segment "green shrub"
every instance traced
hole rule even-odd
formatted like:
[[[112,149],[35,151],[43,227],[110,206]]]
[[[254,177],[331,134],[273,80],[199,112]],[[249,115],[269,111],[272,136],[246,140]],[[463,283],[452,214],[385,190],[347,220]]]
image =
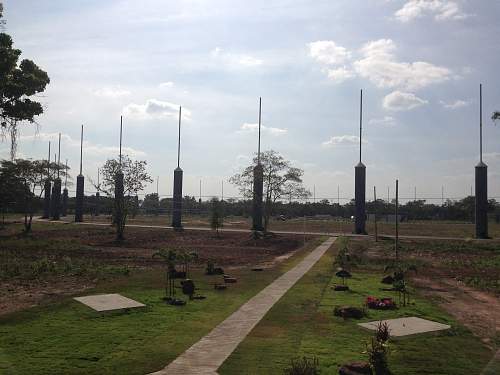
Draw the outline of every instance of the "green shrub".
[[[310,359],[304,356],[305,357],[292,359],[290,363],[290,366],[284,369],[284,375],[315,375],[320,374],[318,358],[314,357]]]

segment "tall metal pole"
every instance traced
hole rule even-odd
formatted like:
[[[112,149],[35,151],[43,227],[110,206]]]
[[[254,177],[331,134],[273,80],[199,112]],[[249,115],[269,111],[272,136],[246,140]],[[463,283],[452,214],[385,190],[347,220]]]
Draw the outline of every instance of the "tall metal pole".
[[[47,175],[49,179],[50,177],[50,170],[51,154],[51,142],[49,141],[48,153],[48,157],[47,161],[48,159],[47,170]]]
[[[390,188],[388,185],[387,190],[387,201],[389,205],[390,202]]]
[[[480,116],[479,120],[480,126],[480,160],[481,164],[483,161],[482,142],[482,84],[480,84],[480,94],[479,92],[480,98],[480,112],[479,116]]]
[[[375,185],[373,190],[374,192],[374,217],[375,235],[375,241],[378,242],[378,238],[377,221],[377,204],[376,191],[376,187]]]
[[[178,161],[177,165],[178,169],[180,165],[180,153],[181,135],[181,113],[182,109],[180,105],[179,110],[178,128]]]
[[[337,198],[338,204],[340,207],[340,195],[339,184],[337,187]]]
[[[261,141],[261,97],[259,97],[259,109],[258,128],[258,164],[260,164],[260,159]]]
[[[58,142],[58,152],[57,169],[57,178],[61,177],[60,176],[60,160],[61,142],[61,133],[59,133]]]
[[[264,228],[262,221],[263,216],[263,212],[262,208],[263,204],[263,167],[260,162],[261,140],[261,129],[262,101],[260,96],[259,99],[259,107],[258,130],[258,142],[257,165],[253,169],[253,185],[252,220],[252,228],[255,236],[255,232],[261,232],[268,227]]]
[[[395,227],[396,231],[395,240],[395,252],[396,260],[400,259],[399,258],[398,248],[399,236],[399,227],[398,208],[398,203],[399,205],[398,196],[398,180],[396,180],[396,193],[395,212],[395,223],[396,223]]]
[[[360,122],[359,149],[359,161],[361,164],[362,158],[362,115],[363,97],[363,91],[361,88],[360,95]]]
[[[83,149],[83,137],[84,127],[85,126],[81,125],[81,139],[80,156],[80,166],[79,175],[82,175],[82,167]]]
[[[51,143],[49,140],[48,148],[47,171],[47,178],[44,183],[44,203],[43,214],[42,218],[47,219],[51,218],[50,217],[51,203],[51,187],[50,174],[51,152]]]
[[[199,201],[201,204],[202,198],[202,192],[201,188],[202,190],[201,186],[202,182],[200,178],[199,185]]]
[[[183,173],[182,169],[180,167],[180,158],[181,136],[181,128],[182,108],[183,107],[179,106],[178,133],[177,165],[177,167],[174,171],[173,201],[172,218],[172,225],[174,229],[178,230],[182,230],[182,195]]]
[[[224,182],[222,179],[221,184],[221,201],[225,200],[224,199]]]
[[[417,188],[415,185],[414,190],[414,200],[417,201]]]
[[[359,146],[359,163],[355,167],[355,228],[354,233],[359,234],[366,234],[366,185],[366,166],[362,162],[362,120],[363,90],[360,90],[360,103]]]
[[[481,239],[489,238],[488,233],[488,194],[487,190],[488,180],[487,165],[483,162],[482,125],[482,84],[480,84],[479,93],[479,108],[480,154],[480,162],[475,168],[475,216],[476,238],[483,238]]]
[[[66,159],[65,162],[65,184],[64,186],[66,190],[67,187],[67,183],[68,167],[68,159]]]
[[[120,131],[119,148],[119,165],[120,171],[122,168],[122,132],[123,120],[121,115],[120,118]]]
[[[77,177],[76,193],[75,208],[75,222],[83,222],[84,190],[84,177],[82,173],[83,153],[83,141],[84,127],[85,126],[81,125],[81,131],[80,154],[80,165],[79,174]]]
[[[68,216],[67,215],[68,192],[67,186],[68,166],[68,159],[66,159],[65,162],[65,179],[63,192],[62,196],[61,215],[64,217]]]

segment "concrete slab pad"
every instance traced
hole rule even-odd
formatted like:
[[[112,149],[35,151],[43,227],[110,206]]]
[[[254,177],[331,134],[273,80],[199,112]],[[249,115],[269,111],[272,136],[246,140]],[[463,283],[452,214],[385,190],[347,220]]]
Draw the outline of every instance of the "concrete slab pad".
[[[403,318],[391,319],[381,321],[383,323],[387,323],[389,327],[391,336],[398,337],[422,333],[444,330],[451,328],[450,326],[432,321],[416,317],[407,317]],[[374,322],[362,323],[358,323],[359,326],[372,330],[376,330],[380,321],[373,321]]]
[[[123,296],[119,294],[102,294],[100,295],[94,295],[74,298],[74,299],[99,312],[126,309],[134,308],[145,307],[145,305],[141,303],[131,299]]]

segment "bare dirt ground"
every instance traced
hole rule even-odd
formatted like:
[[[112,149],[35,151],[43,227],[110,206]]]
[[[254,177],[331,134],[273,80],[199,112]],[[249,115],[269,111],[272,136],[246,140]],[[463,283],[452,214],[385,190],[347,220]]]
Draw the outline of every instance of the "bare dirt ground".
[[[286,235],[277,235],[264,239],[253,239],[249,233],[224,233],[219,236],[207,231],[188,231],[176,232],[171,230],[132,228],[127,228],[126,239],[123,243],[116,243],[113,228],[47,224],[43,226],[38,225],[33,234],[27,237],[19,234],[20,226],[12,226],[0,233],[0,266],[5,267],[0,270],[0,315],[5,314],[59,299],[63,296],[77,293],[95,286],[102,279],[124,276],[134,269],[159,269],[164,266],[161,260],[152,256],[160,249],[171,249],[197,252],[199,258],[193,268],[204,269],[209,259],[226,269],[260,266],[270,267],[282,261],[290,256],[303,245],[304,236]]]
[[[500,270],[495,259],[500,255],[500,243],[481,244],[462,242],[449,242],[414,240],[402,240],[400,254],[402,261],[417,262],[417,273],[410,274],[411,282],[422,295],[432,298],[444,309],[472,332],[483,340],[486,345],[493,349],[498,349],[498,340],[500,336],[500,300],[498,290],[498,280],[500,276]],[[385,264],[394,257],[394,245],[392,241],[383,241],[376,243],[372,241],[351,241],[354,251],[363,247],[364,255],[370,260],[381,264]],[[465,282],[470,280],[474,281],[478,287],[472,287]]]
[[[64,277],[63,279],[59,278],[54,278],[47,280],[14,280],[13,282],[5,281],[1,281],[0,300],[0,316],[39,305],[43,300],[43,303],[50,303],[59,299],[64,296],[75,294],[95,286],[97,280],[93,280],[74,277]]]
[[[433,272],[425,272],[431,275],[419,275],[412,277],[412,282],[423,295],[436,299],[438,304],[465,326],[469,328],[473,333],[482,338],[483,342],[493,348],[495,336],[500,334],[500,300],[495,296],[491,294],[468,287],[455,279],[440,275],[440,271],[436,270]]]

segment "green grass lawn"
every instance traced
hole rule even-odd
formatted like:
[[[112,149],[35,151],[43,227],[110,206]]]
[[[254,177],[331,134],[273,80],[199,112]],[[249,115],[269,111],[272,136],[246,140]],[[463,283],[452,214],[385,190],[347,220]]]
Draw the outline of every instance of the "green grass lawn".
[[[320,243],[321,238],[310,242],[294,256],[275,268],[259,272],[242,269],[226,271],[238,278],[238,284],[232,284],[227,291],[215,291],[211,284],[221,278],[216,276],[205,276],[201,270],[192,271],[192,276],[203,295],[207,296],[206,300],[188,302],[185,307],[167,306],[161,299],[164,294],[162,273],[158,271],[133,271],[130,276],[105,282],[84,294],[103,293],[119,293],[147,304],[145,309],[126,312],[99,314],[68,297],[58,303],[34,308],[0,318],[0,374],[142,374],[161,369],[233,312],[241,305],[301,259],[310,250]]]
[[[448,315],[430,302],[415,296],[411,296],[411,305],[394,311],[368,311],[369,316],[360,321],[352,320],[345,321],[333,315],[334,306],[339,305],[361,306],[367,295],[383,296],[391,296],[391,292],[379,292],[381,275],[373,271],[353,271],[353,278],[348,281],[352,292],[335,292],[330,288],[339,281],[333,275],[333,254],[330,250],[270,311],[243,342],[238,347],[219,370],[219,374],[280,374],[289,363],[290,359],[299,356],[317,356],[323,374],[338,374],[338,366],[353,360],[366,360],[365,344],[374,334],[357,326],[357,322],[408,316],[416,316],[452,325],[452,329],[441,333],[432,333],[392,339],[389,363],[394,374],[410,375],[433,374],[479,374],[493,354],[483,344],[467,330],[459,325]]]

